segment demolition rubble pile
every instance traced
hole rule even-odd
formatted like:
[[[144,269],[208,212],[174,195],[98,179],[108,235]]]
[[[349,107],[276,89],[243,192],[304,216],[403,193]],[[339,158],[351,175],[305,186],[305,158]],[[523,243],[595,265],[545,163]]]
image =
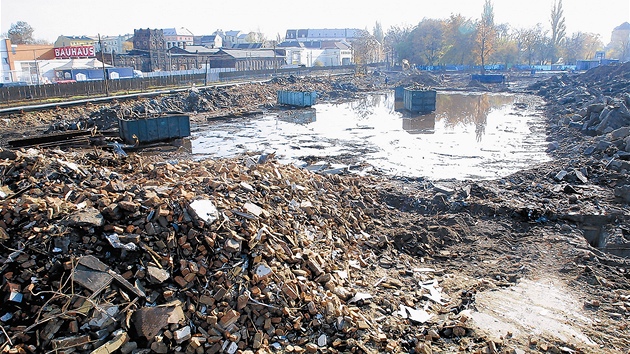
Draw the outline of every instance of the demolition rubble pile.
[[[553,118],[550,133],[559,140],[552,143],[549,149],[564,156],[571,155],[589,155],[594,154],[598,157],[605,155],[613,156],[617,151],[624,153],[630,152],[630,146],[628,142],[630,138],[630,91],[629,87],[630,79],[630,62],[625,64],[602,66],[590,70],[583,74],[575,75],[566,74],[538,82],[529,87],[549,102],[548,112]]]
[[[549,151],[559,157],[571,158],[575,160],[591,160],[583,164],[604,166],[607,171],[621,174],[615,177],[605,176],[601,180],[601,184],[614,178],[615,196],[630,203],[630,181],[626,176],[630,168],[630,62],[624,64],[601,66],[579,75],[564,75],[536,83],[530,87],[550,102],[547,108],[549,115],[553,117],[548,134],[554,139],[549,145]]]
[[[278,163],[270,156],[245,156],[230,160],[166,161],[170,157],[116,156],[105,150],[0,150],[0,251],[3,305],[0,312],[0,351],[12,353],[191,353],[346,352],[524,352],[528,350],[595,353],[628,346],[626,331],[630,308],[627,261],[588,245],[597,243],[598,230],[620,244],[627,242],[629,185],[623,121],[628,105],[627,90],[614,80],[628,81],[629,66],[618,66],[545,80],[530,88],[549,99],[551,149],[558,159],[495,181],[464,181],[438,186],[426,181],[318,174]],[[581,330],[602,347],[567,343],[563,340],[504,332],[486,336],[474,327],[471,311],[477,292],[514,286],[519,280],[539,273],[562,278],[584,293],[584,311],[595,320]],[[89,125],[79,119],[93,118],[93,125],[107,117],[171,110],[206,112],[212,116],[237,114],[275,102],[275,88],[269,83],[201,90],[109,105],[27,114],[2,120],[0,124],[50,123],[49,118]],[[347,98],[370,86],[361,80],[346,78],[321,87]],[[280,86],[307,84],[301,78],[275,79]]]
[[[442,295],[433,269],[413,268],[419,261],[403,255],[383,268],[376,259],[382,237],[373,234],[387,206],[378,202],[378,178],[314,174],[293,166],[280,165],[265,156],[228,160],[171,163],[134,156],[120,158],[105,152],[69,152],[31,149],[19,151],[2,151],[0,243],[3,306],[0,320],[4,333],[0,335],[1,351],[12,353],[58,352],[103,353],[163,353],[270,352],[338,352],[359,348],[365,352],[397,351],[401,343],[399,334],[413,323],[425,325],[403,343],[420,352],[430,352],[432,342],[466,334],[466,315],[456,315],[462,303]]]
[[[411,71],[413,72],[404,72],[399,76],[397,80],[396,85],[404,86],[427,87],[443,87],[445,83],[444,79],[427,72]]]

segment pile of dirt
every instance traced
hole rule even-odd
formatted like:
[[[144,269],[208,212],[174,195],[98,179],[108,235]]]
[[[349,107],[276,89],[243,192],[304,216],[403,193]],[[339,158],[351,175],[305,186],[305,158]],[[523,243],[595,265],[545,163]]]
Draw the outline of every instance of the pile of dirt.
[[[442,86],[443,82],[438,74],[436,75],[426,72],[417,71],[413,71],[405,72],[400,73],[395,79],[395,86],[413,86],[430,87],[434,88],[437,87]]]

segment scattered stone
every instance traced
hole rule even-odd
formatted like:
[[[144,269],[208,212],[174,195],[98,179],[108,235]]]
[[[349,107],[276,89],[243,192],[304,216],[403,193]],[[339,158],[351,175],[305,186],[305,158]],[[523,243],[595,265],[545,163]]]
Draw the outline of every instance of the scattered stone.
[[[169,275],[168,271],[165,270],[157,267],[152,266],[148,266],[147,269],[147,277],[149,281],[155,284],[160,284],[164,282],[169,279],[170,275]]]
[[[558,172],[554,177],[557,181],[561,181],[567,176],[568,172],[564,170],[562,170]]]
[[[218,211],[212,201],[208,200],[197,200],[192,202],[189,206],[191,213],[205,222],[209,224],[213,222],[218,219]]]
[[[136,332],[141,336],[150,339],[154,337],[164,328],[171,324],[176,324],[185,319],[185,316],[180,304],[176,302],[177,303],[161,305],[156,307],[144,307],[133,313],[132,319]]]
[[[186,326],[178,330],[173,333],[173,337],[177,344],[180,344],[187,340],[188,340],[192,337],[191,330],[190,326]]]
[[[104,225],[105,221],[100,211],[92,207],[88,207],[83,210],[81,210],[68,216],[67,221],[68,226],[75,227],[100,227]]]

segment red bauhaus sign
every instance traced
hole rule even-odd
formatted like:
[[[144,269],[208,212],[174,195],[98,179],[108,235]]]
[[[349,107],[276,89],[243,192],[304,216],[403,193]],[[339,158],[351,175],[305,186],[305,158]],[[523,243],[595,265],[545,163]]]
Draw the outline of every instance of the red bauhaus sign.
[[[70,46],[64,47],[54,48],[54,54],[56,58],[67,58],[90,57],[95,57],[95,51],[94,46]]]

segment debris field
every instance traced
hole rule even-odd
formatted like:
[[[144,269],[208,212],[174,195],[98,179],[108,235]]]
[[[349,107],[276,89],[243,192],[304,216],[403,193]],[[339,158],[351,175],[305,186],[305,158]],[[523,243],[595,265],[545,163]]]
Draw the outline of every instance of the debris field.
[[[629,82],[629,65],[596,68],[584,74],[563,74],[512,87],[514,94],[539,94],[547,100],[549,152],[555,159],[496,181],[432,181],[382,175],[322,174],[279,163],[273,155],[255,153],[231,159],[194,160],[172,155],[130,153],[126,157],[98,147],[30,147],[0,150],[0,249],[3,303],[0,309],[0,349],[7,353],[438,353],[602,353],[625,353],[629,351],[630,273],[627,250],[630,191],[629,171],[630,97],[626,86],[611,81]],[[7,117],[3,141],[24,135],[29,124],[51,131],[94,126],[105,129],[122,113],[178,110],[193,113],[195,122],[218,116],[232,116],[272,106],[276,82],[218,89],[204,89],[138,102],[117,102],[99,107],[78,107],[50,112],[33,112]],[[379,78],[370,76],[336,79],[280,78],[281,86],[299,85],[316,91],[323,100],[347,99],[380,87]],[[472,89],[466,77],[443,80],[446,89]],[[220,95],[227,103],[218,106],[212,95]],[[535,308],[533,320],[521,319]]]

